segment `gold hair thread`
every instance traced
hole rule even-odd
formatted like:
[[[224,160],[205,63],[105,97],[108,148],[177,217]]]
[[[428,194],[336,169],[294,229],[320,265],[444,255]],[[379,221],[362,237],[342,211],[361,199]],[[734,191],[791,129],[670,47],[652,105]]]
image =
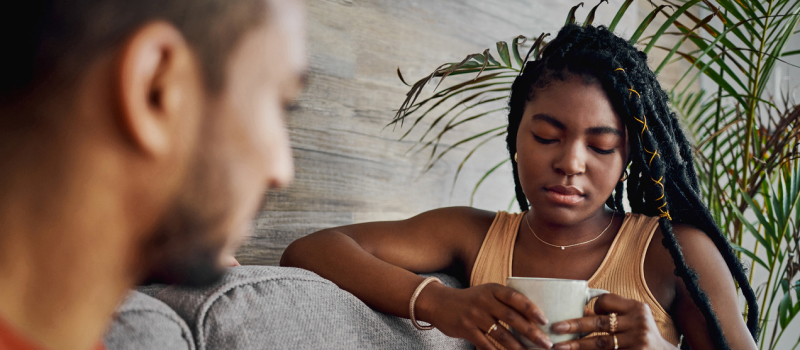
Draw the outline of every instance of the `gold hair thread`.
[[[664,200],[662,205],[657,208],[661,212],[660,217],[665,217],[669,220],[672,220],[668,210],[662,209],[668,205],[665,199],[665,187],[663,183],[663,176],[657,180],[651,176],[651,179],[655,185],[661,186],[662,193],[660,197],[655,200],[657,201]],[[646,116],[643,115],[641,120],[635,117],[632,117],[643,125],[640,135],[640,139],[643,141],[645,131],[649,131]],[[652,155],[647,165],[650,166],[657,155],[660,159],[660,156],[657,149],[652,152],[645,147],[643,142],[643,150],[647,153]],[[641,100],[641,96],[639,92],[633,89],[633,85],[628,89],[629,93],[629,98],[632,98],[632,94],[636,94]],[[614,70],[614,72],[619,71],[626,73],[623,68],[618,68]]]

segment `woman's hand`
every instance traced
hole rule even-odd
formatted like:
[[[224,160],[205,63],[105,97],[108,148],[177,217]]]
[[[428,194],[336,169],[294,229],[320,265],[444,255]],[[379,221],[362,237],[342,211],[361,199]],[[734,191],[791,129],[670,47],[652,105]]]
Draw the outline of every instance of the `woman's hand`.
[[[554,323],[552,328],[555,333],[564,334],[601,332],[610,333],[606,335],[596,336],[558,343],[554,348],[558,350],[615,349],[659,350],[676,348],[663,339],[658,329],[650,309],[647,304],[612,294],[605,294],[598,299],[595,305],[595,315]],[[616,325],[615,332],[611,335],[611,313],[616,313]]]
[[[427,286],[421,293],[416,306],[420,316],[448,336],[466,339],[480,349],[497,349],[487,338],[492,338],[508,350],[525,349],[508,330],[497,322],[504,322],[537,345],[549,350],[552,344],[547,336],[536,326],[547,324],[547,319],[539,308],[523,295],[515,290],[498,284],[486,284],[464,289],[456,289],[434,283]],[[498,325],[486,335],[494,324]]]

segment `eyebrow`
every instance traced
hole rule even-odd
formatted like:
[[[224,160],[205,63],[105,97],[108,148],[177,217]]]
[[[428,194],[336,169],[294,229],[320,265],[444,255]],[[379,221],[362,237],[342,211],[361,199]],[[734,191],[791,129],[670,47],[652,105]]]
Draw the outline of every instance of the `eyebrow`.
[[[624,138],[624,135],[622,131],[616,128],[607,126],[600,126],[596,127],[591,127],[584,132],[589,135],[596,135],[611,134],[619,136]],[[535,115],[531,118],[535,121],[538,120],[546,122],[557,128],[561,130],[566,130],[566,126],[561,122],[555,118],[547,114],[540,113]]]

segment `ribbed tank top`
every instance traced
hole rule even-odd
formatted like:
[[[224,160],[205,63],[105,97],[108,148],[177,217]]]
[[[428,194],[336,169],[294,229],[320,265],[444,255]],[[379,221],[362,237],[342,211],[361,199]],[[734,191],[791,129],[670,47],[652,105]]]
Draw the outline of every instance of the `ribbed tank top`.
[[[604,289],[626,298],[645,303],[650,307],[659,331],[664,339],[677,346],[680,340],[680,335],[671,317],[657,301],[647,286],[644,275],[644,262],[647,249],[658,224],[658,217],[650,217],[639,214],[627,213],[619,231],[600,266],[588,281],[589,288]],[[496,283],[505,285],[507,277],[512,276],[512,267],[514,247],[524,213],[512,214],[505,212],[498,212],[482,244],[472,270],[470,286],[474,286],[487,283]],[[595,299],[586,307],[590,313],[593,308]]]

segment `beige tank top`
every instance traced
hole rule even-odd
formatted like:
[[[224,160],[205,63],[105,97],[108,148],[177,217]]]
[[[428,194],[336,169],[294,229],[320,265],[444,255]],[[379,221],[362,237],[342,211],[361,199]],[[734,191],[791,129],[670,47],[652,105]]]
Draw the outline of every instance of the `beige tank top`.
[[[603,289],[626,298],[649,304],[658,328],[663,338],[674,345],[679,345],[680,335],[671,317],[658,302],[652,294],[646,284],[643,269],[646,252],[658,224],[658,217],[650,217],[639,214],[627,213],[621,227],[601,265],[588,281],[589,287]],[[513,251],[520,223],[525,213],[511,214],[505,212],[498,212],[484,240],[473,267],[469,286],[491,283],[506,284],[506,278],[512,275]],[[588,305],[587,310],[593,310],[594,300]]]

